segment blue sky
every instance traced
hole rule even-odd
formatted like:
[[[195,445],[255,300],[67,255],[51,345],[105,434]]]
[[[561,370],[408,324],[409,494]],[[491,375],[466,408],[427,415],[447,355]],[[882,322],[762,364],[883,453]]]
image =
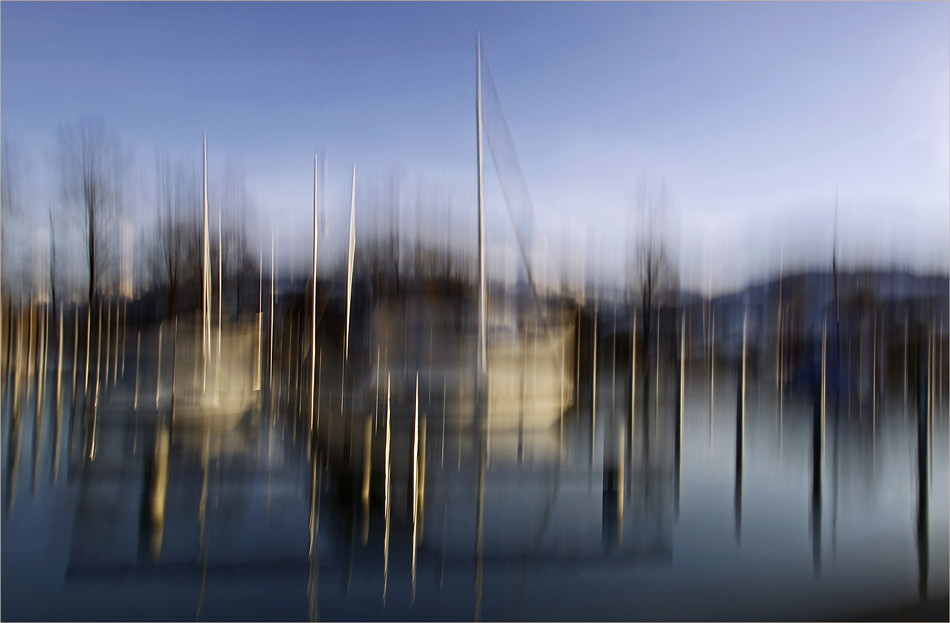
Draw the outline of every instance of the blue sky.
[[[844,239],[858,248],[864,239],[912,250],[946,267],[950,188],[950,3],[851,3],[59,3],[1,3],[2,132],[32,155],[40,187],[59,123],[84,115],[98,115],[134,149],[147,170],[157,150],[199,154],[202,131],[208,133],[210,160],[240,163],[264,223],[278,225],[287,237],[286,259],[310,249],[301,223],[309,220],[313,150],[325,147],[329,159],[330,231],[343,227],[353,163],[361,176],[396,169],[425,177],[449,192],[464,214],[475,206],[475,39],[480,31],[541,230],[558,240],[573,235],[608,258],[619,258],[638,178],[665,179],[678,214],[677,248],[684,271],[706,258],[705,272],[742,271],[744,266],[775,263],[780,253],[810,257],[827,247],[836,190]],[[500,238],[506,225],[497,182],[488,179],[493,229]],[[326,253],[343,248],[333,236]],[[867,220],[893,224],[869,230]]]

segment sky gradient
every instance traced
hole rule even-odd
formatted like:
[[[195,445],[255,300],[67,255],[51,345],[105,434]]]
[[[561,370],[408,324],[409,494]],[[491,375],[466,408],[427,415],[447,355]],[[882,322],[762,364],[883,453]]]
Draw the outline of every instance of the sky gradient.
[[[2,133],[31,157],[37,204],[56,200],[44,195],[58,124],[86,114],[100,117],[131,146],[147,171],[156,151],[200,155],[201,134],[208,132],[209,160],[237,162],[244,171],[261,221],[283,231],[285,261],[308,255],[313,153],[325,148],[329,163],[329,231],[340,232],[347,217],[350,173],[356,163],[358,178],[398,169],[409,178],[422,175],[450,195],[461,215],[475,210],[475,40],[480,31],[536,214],[537,229],[553,248],[594,248],[616,275],[639,178],[665,180],[676,215],[676,251],[686,284],[710,281],[710,275],[747,275],[792,258],[830,261],[836,193],[842,249],[876,244],[874,255],[910,258],[919,265],[947,266],[950,190],[950,3],[904,3],[207,3],[1,3]],[[508,223],[489,157],[485,157],[491,231],[500,240]],[[339,253],[345,242],[332,235],[323,254]]]

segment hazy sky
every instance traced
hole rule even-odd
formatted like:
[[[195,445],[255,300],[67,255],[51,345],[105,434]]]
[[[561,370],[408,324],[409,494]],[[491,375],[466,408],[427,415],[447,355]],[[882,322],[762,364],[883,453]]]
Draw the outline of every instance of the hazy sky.
[[[758,270],[796,255],[829,260],[836,191],[842,247],[859,249],[865,239],[926,264],[947,263],[950,192],[950,8],[948,2],[844,3],[253,3],[1,3],[2,133],[31,155],[40,189],[59,123],[87,114],[100,117],[135,149],[140,167],[149,170],[156,150],[199,155],[202,131],[208,134],[209,160],[241,164],[262,219],[281,228],[283,254],[309,253],[313,152],[325,147],[329,162],[330,231],[339,233],[345,222],[352,166],[365,175],[398,169],[441,186],[475,223],[475,41],[480,31],[539,223],[552,248],[596,248],[606,266],[623,254],[622,242],[640,176],[664,179],[677,212],[676,246],[686,282]],[[489,157],[485,159],[493,232],[508,226]],[[331,235],[326,254],[343,247],[342,237]]]

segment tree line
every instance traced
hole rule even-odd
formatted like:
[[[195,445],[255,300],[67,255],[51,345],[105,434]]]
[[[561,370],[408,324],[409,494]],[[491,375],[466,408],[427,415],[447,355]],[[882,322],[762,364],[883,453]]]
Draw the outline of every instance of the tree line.
[[[95,305],[100,298],[158,296],[167,314],[193,310],[201,304],[203,265],[203,185],[200,151],[178,155],[159,153],[136,162],[130,147],[99,119],[83,118],[60,124],[48,178],[54,200],[45,212],[25,190],[25,157],[7,135],[3,137],[2,196],[2,288],[9,301],[70,299]],[[420,177],[413,185],[395,171],[387,176],[364,177],[357,189],[357,240],[354,277],[374,296],[399,295],[422,284],[458,292],[476,283],[475,213],[461,208],[448,191]],[[248,224],[256,219],[254,204],[241,171],[231,164],[215,169],[209,200],[209,241],[213,290],[220,288],[226,309],[239,313],[256,292],[264,262],[250,246]],[[641,178],[631,211],[626,280],[629,294],[644,308],[643,328],[650,331],[650,310],[677,290],[676,272],[665,242],[667,196],[665,187],[658,188]],[[343,272],[345,259],[320,268],[322,274]]]
[[[23,150],[7,136],[3,136],[2,197],[2,290],[10,302],[71,300],[96,306],[102,298],[131,298],[151,293],[162,298],[168,314],[191,309],[200,298],[202,270],[202,174],[200,161],[189,155],[155,154],[152,168],[145,162],[136,162],[130,147],[100,119],[82,118],[59,125],[53,157],[49,159],[49,206],[39,206],[30,187],[30,165]],[[216,171],[210,207],[212,273],[232,299],[232,308],[239,307],[246,277],[257,262],[249,247],[247,225],[254,209],[243,174],[229,163],[223,172]],[[43,264],[43,276],[36,268]]]

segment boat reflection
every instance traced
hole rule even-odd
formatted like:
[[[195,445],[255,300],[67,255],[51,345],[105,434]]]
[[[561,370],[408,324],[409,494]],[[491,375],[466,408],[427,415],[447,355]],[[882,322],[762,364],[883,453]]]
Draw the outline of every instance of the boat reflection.
[[[519,332],[488,342],[520,365],[500,366],[489,382],[500,390],[475,403],[464,345],[451,345],[453,330],[419,327],[419,339],[388,337],[379,320],[352,323],[350,362],[342,373],[343,348],[332,316],[319,331],[312,429],[307,388],[287,362],[309,371],[308,349],[294,347],[290,323],[275,322],[275,364],[255,391],[259,317],[221,332],[221,361],[209,360],[206,390],[198,391],[201,344],[193,324],[165,325],[160,365],[158,331],[129,331],[126,347],[110,342],[111,360],[95,404],[96,369],[90,371],[90,400],[84,400],[82,375],[67,367],[83,353],[66,338],[62,359],[54,336],[44,354],[39,337],[29,338],[29,316],[13,332],[14,357],[6,396],[5,522],[30,511],[47,490],[63,497],[65,592],[79,586],[97,596],[103,609],[129,586],[187,586],[188,599],[148,606],[165,618],[378,618],[513,619],[556,614],[543,601],[566,595],[608,619],[619,582],[640,591],[635,598],[683,618],[701,618],[709,604],[687,593],[718,575],[734,578],[748,569],[777,584],[802,580],[796,560],[808,558],[807,575],[840,588],[860,551],[881,534],[913,537],[914,593],[923,602],[933,598],[948,571],[939,530],[948,523],[937,483],[946,484],[946,416],[933,370],[936,339],[924,324],[908,328],[908,416],[901,377],[893,378],[870,411],[858,392],[863,382],[838,370],[836,326],[828,321],[799,358],[784,362],[790,382],[776,383],[761,363],[775,360],[756,337],[753,308],[721,327],[714,350],[691,345],[687,312],[662,310],[660,340],[635,333],[633,319],[606,305],[565,314],[564,374],[539,355],[548,345],[528,315],[513,323]],[[868,580],[867,586],[898,599],[892,569],[904,559],[886,552],[863,563],[886,580]],[[550,394],[559,412],[548,426],[550,405],[528,417],[515,416],[534,391]],[[717,609],[724,618],[752,617],[756,601]],[[270,596],[234,593],[247,582],[267,585]],[[218,366],[240,366],[245,372],[215,382]],[[37,373],[48,375],[47,400],[37,400]],[[86,340],[83,311],[76,315],[80,345]],[[510,414],[485,426],[495,408]],[[654,598],[635,586],[660,585]],[[426,318],[423,306],[410,307],[410,316]],[[128,365],[114,359],[127,349]],[[29,358],[30,338],[40,354]],[[847,417],[849,395],[856,415]],[[771,564],[756,562],[767,551]]]

